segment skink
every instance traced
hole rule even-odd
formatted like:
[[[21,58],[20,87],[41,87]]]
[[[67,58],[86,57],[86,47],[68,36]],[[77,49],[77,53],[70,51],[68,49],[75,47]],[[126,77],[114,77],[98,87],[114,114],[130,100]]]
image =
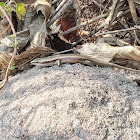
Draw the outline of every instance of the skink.
[[[140,72],[140,70],[136,70],[131,68],[126,67],[111,63],[110,62],[108,63],[102,61],[96,60],[98,59],[88,57],[83,55],[77,54],[62,54],[58,55],[55,55],[47,57],[41,58],[37,58],[32,61],[31,62],[32,65],[48,66],[52,66],[57,64],[58,65],[65,63],[80,63],[92,66],[96,65],[103,66],[114,67],[127,70],[131,71]]]

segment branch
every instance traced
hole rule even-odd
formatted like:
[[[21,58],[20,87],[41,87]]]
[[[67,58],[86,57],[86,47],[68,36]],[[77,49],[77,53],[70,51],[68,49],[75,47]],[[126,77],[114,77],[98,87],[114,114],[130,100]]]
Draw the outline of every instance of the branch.
[[[14,58],[16,55],[17,51],[17,47],[15,45],[12,57],[9,63],[8,67],[6,71],[5,78],[2,84],[1,86],[0,84],[0,90],[5,86],[8,81],[8,77],[10,69],[14,60]],[[3,8],[0,6],[0,10],[2,11],[9,23],[11,27],[15,40],[15,44],[17,44],[17,39],[15,30],[13,25],[11,21],[10,20],[10,19]]]
[[[55,17],[53,16],[56,15],[56,14],[64,5],[67,1],[68,0],[62,0],[61,2],[56,9],[52,14],[51,17]]]
[[[117,4],[118,4],[119,0],[113,0],[113,3],[111,7],[111,12],[110,10],[109,16],[108,16],[103,24],[101,24],[99,28],[106,27],[108,27],[110,23],[113,18]]]
[[[85,22],[81,23],[81,24],[69,29],[69,30],[66,31],[60,34],[64,35],[68,34],[76,30],[81,28],[82,27],[86,26],[87,24],[87,22]],[[102,15],[100,15],[88,21],[89,24],[95,21],[99,20],[108,16],[108,13]]]
[[[47,26],[48,27],[54,23],[63,13],[66,8],[73,3],[74,0],[68,0],[65,4],[58,12],[48,23]]]
[[[97,0],[92,0],[92,2],[100,8],[101,8],[105,11],[109,12],[111,10],[109,10],[101,4],[96,1]]]

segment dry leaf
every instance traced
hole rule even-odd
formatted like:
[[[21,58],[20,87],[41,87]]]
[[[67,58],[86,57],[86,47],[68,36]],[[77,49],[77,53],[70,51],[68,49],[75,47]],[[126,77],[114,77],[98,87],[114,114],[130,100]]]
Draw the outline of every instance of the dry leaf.
[[[14,61],[15,61],[16,66],[19,66],[23,64],[32,60],[33,58],[42,57],[48,56],[55,52],[53,49],[46,47],[35,47],[37,48],[33,48],[21,53],[20,55],[15,57]]]
[[[14,74],[18,72],[19,71],[20,71],[30,68],[30,66],[31,66],[29,62],[35,58],[41,57],[45,57],[50,55],[55,52],[53,49],[46,47],[36,47],[38,48],[33,48],[29,50],[22,53],[14,58],[15,67],[16,69],[11,71],[10,74]],[[7,52],[2,52],[0,55],[0,68],[2,71],[2,79],[4,76],[9,63],[12,56],[12,54]]]
[[[50,16],[51,12],[51,4],[52,0],[37,0],[34,5],[34,6],[38,13],[40,10],[44,16],[46,20],[46,22],[47,22]]]
[[[100,60],[104,60],[104,61],[108,62],[112,60],[116,54],[120,56],[120,58],[128,59],[131,60],[140,61],[140,51],[132,46],[116,47],[110,46],[109,44],[105,43],[102,42],[102,43],[99,42],[95,44],[93,43],[86,43],[82,45],[82,48],[78,50],[81,54],[84,54],[95,58]]]
[[[49,38],[50,43],[53,49],[58,50],[56,51],[61,51],[68,50],[72,48],[72,44],[67,40],[59,33],[55,33],[57,34],[51,34]]]
[[[120,58],[120,55],[118,58],[118,54],[117,56],[116,54],[111,62],[113,62],[113,63],[121,65],[127,67],[135,69],[140,70],[140,61],[131,60],[125,59]]]
[[[82,47],[77,51],[84,55],[86,55],[92,58],[94,58],[100,61],[103,61],[107,63],[113,60],[113,63],[115,59],[115,63],[125,66],[137,69],[140,69],[140,50],[137,49],[132,46],[116,47],[114,47],[106,43],[100,42],[96,42],[98,43],[87,43],[80,46],[79,44],[79,47]]]
[[[0,52],[6,51],[7,52],[11,52],[9,53],[13,52],[14,48],[14,45],[13,45],[15,42],[14,36],[12,35],[10,35],[6,37],[0,41]],[[17,39],[18,45],[17,45],[19,49],[17,50],[19,51],[24,48],[29,40],[30,33],[28,29],[20,32],[18,32],[16,33],[17,37]]]
[[[12,54],[7,52],[2,52],[0,55],[0,69],[5,70],[3,69],[7,69],[9,63],[12,56]]]
[[[7,52],[2,52],[0,55],[0,70],[2,70],[0,77],[0,80],[2,80],[5,76],[6,71],[12,56],[12,54]]]
[[[61,29],[63,32],[69,30],[71,28],[72,28],[76,26],[76,17],[77,15],[76,10],[73,5],[74,4],[70,5],[67,9],[65,9],[63,14],[61,18],[57,21],[57,24],[61,24]],[[68,34],[64,35],[64,36],[66,39],[71,41],[72,42],[76,41],[77,38],[77,40],[81,37],[79,36],[78,38],[77,30],[74,31]]]

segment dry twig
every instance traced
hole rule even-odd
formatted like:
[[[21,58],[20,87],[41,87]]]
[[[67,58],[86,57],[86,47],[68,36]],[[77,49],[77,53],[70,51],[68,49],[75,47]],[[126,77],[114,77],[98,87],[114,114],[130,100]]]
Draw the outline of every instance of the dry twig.
[[[100,8],[101,8],[105,11],[109,12],[111,10],[109,10],[101,4],[96,1],[97,0],[92,0],[92,2]]]
[[[73,0],[68,0],[65,4],[56,14],[48,23],[47,26],[48,27],[54,23],[63,13],[66,8],[73,3]]]
[[[65,35],[70,33],[76,30],[81,28],[82,27],[86,26],[87,24],[87,22],[85,22],[81,23],[81,24],[74,27],[62,33],[62,35]],[[88,25],[89,24],[95,21],[99,20],[108,16],[108,13],[101,15],[94,18],[88,21]]]
[[[13,25],[11,21],[10,20],[10,19],[7,15],[3,8],[0,6],[0,10],[2,11],[9,23],[13,32],[15,40],[15,45],[13,54],[8,66],[7,70],[6,71],[5,78],[1,86],[0,85],[0,89],[1,89],[5,86],[8,81],[8,77],[10,69],[14,60],[15,55],[16,57],[17,49],[16,45],[17,43],[17,39],[15,30]]]
[[[61,2],[54,12],[53,12],[51,17],[54,17],[55,14],[58,13],[58,12],[64,5],[68,0],[62,0]]]

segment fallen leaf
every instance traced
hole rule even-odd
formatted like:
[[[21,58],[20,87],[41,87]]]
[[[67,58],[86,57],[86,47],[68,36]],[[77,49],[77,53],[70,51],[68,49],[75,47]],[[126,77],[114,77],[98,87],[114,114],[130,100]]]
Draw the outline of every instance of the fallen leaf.
[[[16,67],[20,67],[19,66],[29,62],[33,59],[35,58],[48,56],[54,53],[56,51],[52,49],[47,47],[34,47],[36,48],[32,48],[28,50],[21,53],[20,55],[16,56],[14,60],[15,62]]]
[[[0,41],[0,52],[1,52],[5,51],[10,53],[13,52],[14,48],[15,39],[14,38],[12,35],[10,35],[4,38]],[[16,33],[17,37],[18,47],[19,48],[18,51],[19,51],[24,48],[29,40],[30,34],[29,30],[28,29],[20,32],[18,32]]]
[[[51,12],[51,4],[52,0],[37,0],[34,5],[35,8],[37,12],[41,11],[44,16],[46,20],[46,22],[47,22],[50,16]]]
[[[12,69],[16,69],[9,72],[12,74],[14,74],[18,72],[18,71],[22,71],[29,68],[31,66],[29,62],[34,59],[40,57],[45,57],[50,55],[54,53],[55,51],[53,49],[46,47],[35,47],[37,48],[33,48],[23,52],[19,55],[17,55],[14,59],[14,61]],[[11,59],[12,55],[11,53],[6,52],[2,52],[0,55],[0,68],[2,71],[2,77],[4,77],[6,70]]]
[[[96,43],[86,43],[82,45],[77,45],[77,51],[84,55],[88,56],[89,57],[94,58],[100,61],[104,61],[106,63],[111,62],[124,66],[131,68],[138,69],[139,71],[140,67],[140,50],[132,46],[127,46],[117,47],[112,46],[107,43],[102,42],[98,42]]]

